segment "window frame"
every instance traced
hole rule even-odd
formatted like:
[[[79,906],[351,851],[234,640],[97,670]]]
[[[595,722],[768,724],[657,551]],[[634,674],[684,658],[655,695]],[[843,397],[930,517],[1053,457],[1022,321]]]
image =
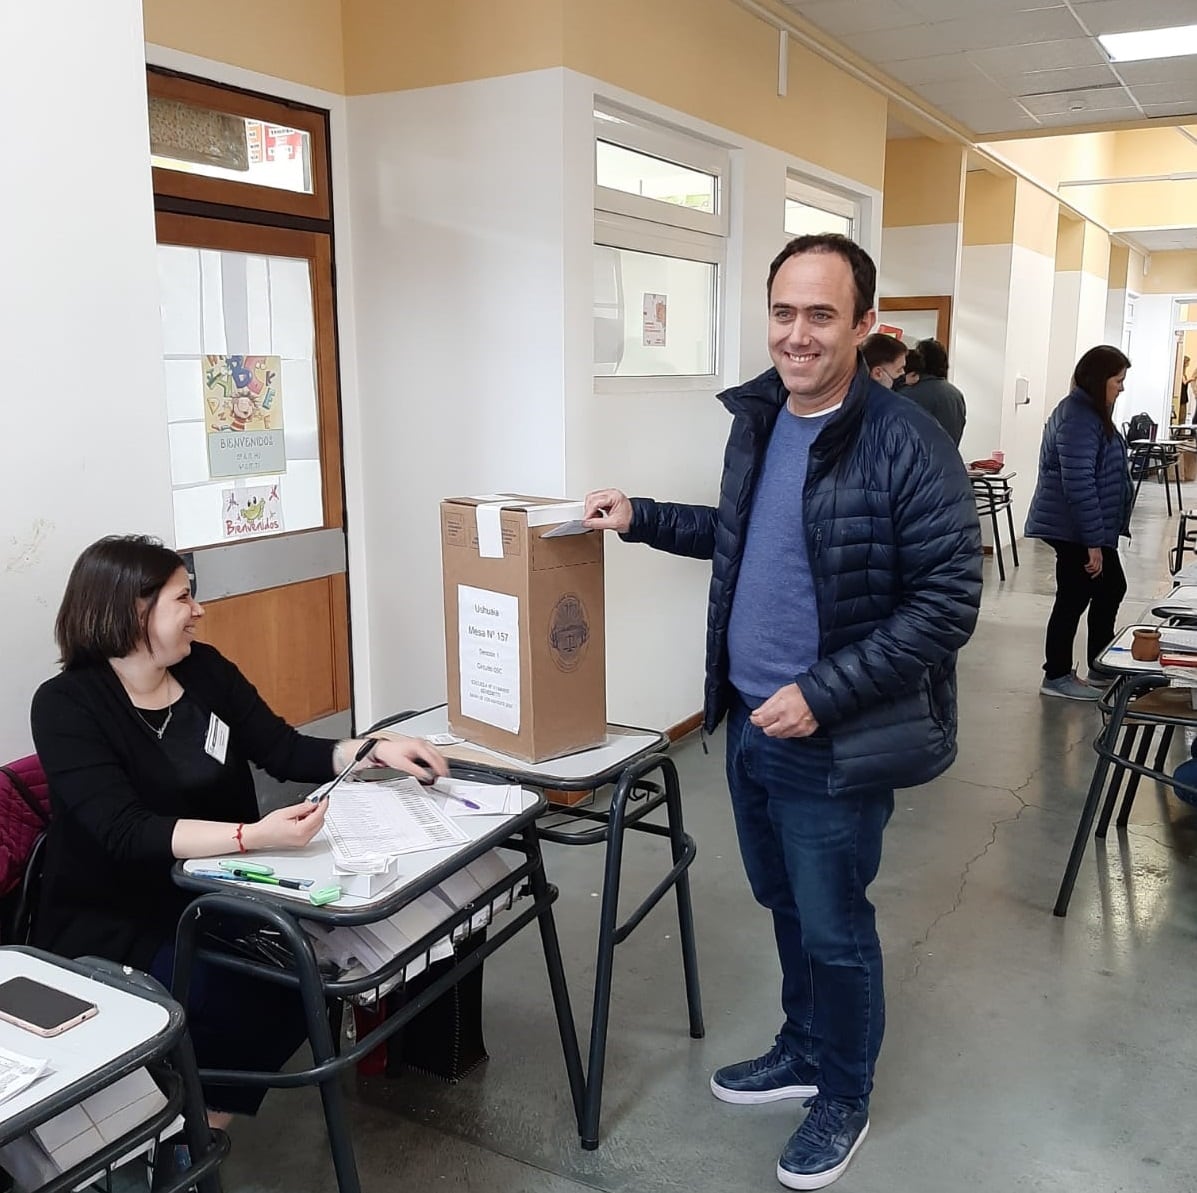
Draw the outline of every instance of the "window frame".
[[[785,200],[791,200],[827,213],[850,222],[849,231],[845,234],[860,244],[863,225],[864,207],[861,196],[816,178],[790,170],[787,171],[785,193],[782,205],[782,231],[787,241],[797,235],[785,229]]]
[[[593,144],[602,141],[706,174],[715,179],[715,212],[709,213],[599,185],[595,173],[592,245],[687,260],[714,266],[711,338],[713,349],[712,372],[697,374],[592,374],[595,393],[671,393],[720,389],[726,354],[723,341],[726,322],[727,269],[729,229],[730,148],[675,128],[595,96],[593,102]],[[591,153],[592,170],[596,168],[596,153]]]
[[[147,69],[147,98],[164,99],[289,127],[308,134],[312,180],[312,193],[304,193],[230,179],[189,173],[158,166],[152,166],[154,195],[326,221],[331,217],[327,111],[194,80],[150,65]]]

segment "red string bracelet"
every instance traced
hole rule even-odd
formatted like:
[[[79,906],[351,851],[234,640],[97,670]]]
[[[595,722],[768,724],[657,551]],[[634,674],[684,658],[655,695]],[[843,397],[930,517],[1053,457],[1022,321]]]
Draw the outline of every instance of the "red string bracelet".
[[[235,833],[235,837],[239,853],[246,853],[247,850],[243,842],[242,836],[244,827],[244,823],[242,823],[237,826]]]

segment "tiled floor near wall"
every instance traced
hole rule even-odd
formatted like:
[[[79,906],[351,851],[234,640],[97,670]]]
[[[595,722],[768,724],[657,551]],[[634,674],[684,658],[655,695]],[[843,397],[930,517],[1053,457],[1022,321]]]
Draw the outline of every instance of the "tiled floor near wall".
[[[1091,767],[1098,714],[1090,708],[1037,695],[1042,635],[1053,592],[1050,550],[1026,541],[1022,565],[1003,585],[987,560],[981,627],[961,658],[961,751],[952,772],[926,788],[900,793],[875,894],[886,955],[889,1012],[868,1141],[837,1187],[847,1193],[982,1193],[1019,1189],[1072,1193],[1176,1193],[1196,1187],[1190,1124],[1197,1097],[1197,1046],[1194,947],[1197,936],[1197,815],[1151,785],[1141,791],[1130,832],[1087,856],[1067,920],[1050,912]],[[700,851],[692,872],[708,1033],[702,1042],[688,1039],[674,916],[668,901],[654,912],[617,956],[601,1147],[585,1154],[576,1145],[536,933],[530,931],[486,963],[487,1064],[454,1088],[414,1076],[392,1083],[381,1105],[354,1101],[359,1164],[367,1193],[391,1189],[539,1193],[772,1190],[777,1153],[796,1120],[792,1103],[746,1109],[719,1104],[707,1091],[710,1070],[767,1048],[776,1026],[778,979],[768,918],[752,903],[740,867],[721,773],[722,740],[705,757],[696,739],[677,748],[689,825]],[[307,1191],[334,1188],[316,1093],[272,1093],[259,1119],[235,1125],[225,1189]],[[587,1021],[601,868],[600,850],[555,848],[547,858],[551,878],[560,886],[559,926],[579,1021]],[[1145,485],[1125,561],[1130,583],[1125,620],[1168,586],[1163,554],[1175,530],[1157,486]],[[625,866],[625,890],[644,890],[655,879],[658,843],[633,842]]]

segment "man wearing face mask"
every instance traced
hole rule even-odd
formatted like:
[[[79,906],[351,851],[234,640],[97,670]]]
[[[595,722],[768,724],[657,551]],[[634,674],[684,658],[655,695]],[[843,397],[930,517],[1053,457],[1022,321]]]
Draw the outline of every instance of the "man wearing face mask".
[[[905,377],[907,349],[903,343],[895,337],[882,333],[873,333],[866,337],[861,346],[861,350],[871,379],[888,389],[898,388]]]

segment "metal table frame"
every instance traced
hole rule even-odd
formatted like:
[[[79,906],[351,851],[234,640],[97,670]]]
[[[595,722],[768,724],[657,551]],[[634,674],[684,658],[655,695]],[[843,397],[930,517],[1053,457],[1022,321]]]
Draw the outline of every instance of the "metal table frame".
[[[672,886],[676,896],[690,1036],[698,1040],[705,1035],[688,869],[697,854],[694,839],[684,831],[679,778],[674,764],[667,754],[668,738],[657,731],[618,725],[610,728],[656,737],[653,743],[619,762],[584,776],[562,777],[545,774],[552,762],[542,764],[534,771],[524,768],[516,759],[451,761],[453,774],[510,782],[543,790],[588,791],[612,785],[611,803],[605,810],[579,806],[551,805],[551,813],[573,821],[590,822],[594,828],[573,830],[562,827],[541,827],[540,838],[560,845],[586,845],[606,842],[606,849],[584,1103],[580,1121],[581,1146],[588,1151],[598,1147],[615,948],[625,941]],[[619,923],[619,894],[625,831],[629,829],[669,839],[672,866],[623,922]],[[444,706],[438,705],[428,709],[398,713],[374,724],[366,733],[394,727]],[[645,818],[663,805],[666,825],[645,823]],[[569,758],[585,758],[584,752]]]
[[[542,795],[531,805],[432,868],[364,907],[321,907],[269,893],[269,888],[222,883],[192,876],[177,865],[172,875],[179,886],[202,893],[186,909],[178,928],[173,986],[176,999],[186,1007],[195,959],[261,978],[300,992],[313,1059],[313,1066],[292,1073],[200,1069],[201,1078],[215,1083],[287,1088],[316,1085],[320,1091],[339,1193],[361,1193],[341,1076],[533,921],[538,922],[575,1116],[580,1121],[585,1081],[552,908],[559,892],[545,878],[536,820],[547,804]],[[389,917],[490,850],[501,847],[524,854],[523,862],[378,970],[350,981],[327,977],[319,969],[311,940],[301,925],[306,920],[331,927],[365,925]],[[515,892],[527,882],[531,900],[515,906],[500,926],[492,925],[486,940],[397,1011],[347,1049],[341,1049],[328,1013],[343,999],[375,989],[426,955],[431,947],[508,892]],[[290,955],[289,967],[275,967],[236,953],[200,936],[205,915],[242,922],[253,929],[270,928],[279,934]]]
[[[208,1128],[203,1096],[182,1008],[149,976],[100,958],[84,958],[72,961],[27,946],[13,945],[4,950],[25,955],[162,1007],[168,1015],[166,1026],[142,1044],[116,1056],[73,1083],[7,1118],[0,1103],[0,1144],[11,1142],[136,1070],[146,1067],[166,1096],[166,1105],[139,1125],[42,1186],[37,1193],[68,1193],[135,1149],[158,1136],[182,1113],[191,1167],[160,1184],[162,1193],[178,1193],[197,1186],[201,1193],[221,1193],[217,1169],[230,1149],[226,1133]],[[37,1051],[53,1055],[54,1039],[39,1041]]]
[[[1000,537],[999,511],[1005,510],[1010,537],[1010,545],[1014,567],[1020,566],[1017,548],[1016,533],[1012,510],[1012,489],[1009,483],[1018,473],[1003,473],[999,474],[969,474],[979,517],[990,517],[993,531],[993,546],[997,561],[1000,581],[1006,580],[1006,572]]]
[[[1128,445],[1129,464],[1135,484],[1133,504],[1137,504],[1138,496],[1143,480],[1148,472],[1155,472],[1164,482],[1168,516],[1173,516],[1171,484],[1168,474],[1170,470],[1175,486],[1177,512],[1184,511],[1181,485],[1179,453],[1180,445],[1175,440],[1136,440]]]

